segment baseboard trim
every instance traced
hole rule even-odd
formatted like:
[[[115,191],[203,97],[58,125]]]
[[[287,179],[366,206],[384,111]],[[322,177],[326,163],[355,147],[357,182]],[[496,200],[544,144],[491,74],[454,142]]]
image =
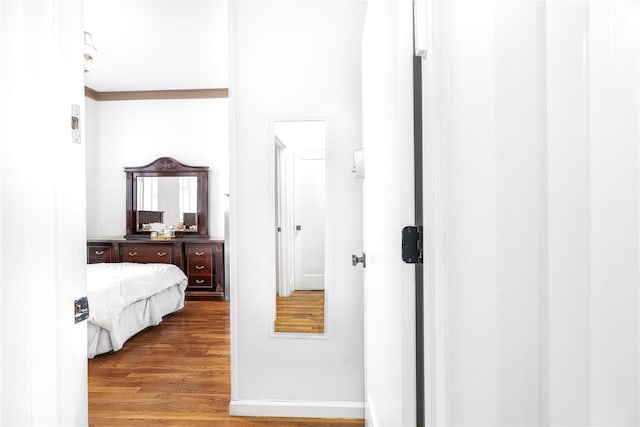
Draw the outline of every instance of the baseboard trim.
[[[233,416],[274,417],[328,418],[364,419],[364,402],[345,402],[321,401],[317,402],[297,401],[248,400],[232,400],[229,405],[229,414]]]

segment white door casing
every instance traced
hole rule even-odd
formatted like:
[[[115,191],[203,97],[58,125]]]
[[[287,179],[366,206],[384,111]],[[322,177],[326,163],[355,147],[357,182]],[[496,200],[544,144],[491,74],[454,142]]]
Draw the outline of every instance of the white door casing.
[[[285,242],[286,236],[283,229],[285,218],[286,197],[282,195],[287,193],[285,187],[284,154],[285,148],[280,142],[277,137],[274,137],[275,141],[274,152],[274,167],[275,183],[274,181],[275,193],[274,202],[276,211],[275,214],[276,221],[275,226],[276,256],[276,296],[289,296],[291,292],[287,289],[288,277],[286,273],[286,247]]]
[[[401,261],[401,229],[414,222],[412,67],[412,21],[411,2],[398,2],[374,0],[368,3],[362,45],[363,144],[366,175],[364,181],[364,251],[366,255],[366,266],[364,272],[365,336],[365,414],[367,426],[412,426],[416,423],[415,388],[415,342],[414,267]]]

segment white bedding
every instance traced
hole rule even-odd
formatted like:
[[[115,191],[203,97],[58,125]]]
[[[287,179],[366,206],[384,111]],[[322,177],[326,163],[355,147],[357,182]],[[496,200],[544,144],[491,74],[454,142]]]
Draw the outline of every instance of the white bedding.
[[[158,324],[166,314],[181,309],[184,305],[184,294],[187,284],[187,277],[176,265],[167,264],[103,263],[105,264],[87,264],[87,288],[89,304],[88,353],[90,358],[100,353],[119,350],[127,339],[146,327]]]

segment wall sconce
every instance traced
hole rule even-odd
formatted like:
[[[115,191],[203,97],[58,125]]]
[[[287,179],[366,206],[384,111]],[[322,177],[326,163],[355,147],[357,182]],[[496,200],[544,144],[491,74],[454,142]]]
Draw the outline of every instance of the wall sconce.
[[[97,53],[97,50],[93,42],[92,35],[88,32],[84,30],[84,42],[83,46],[84,64],[84,73],[88,72],[92,70],[94,66],[94,59]]]

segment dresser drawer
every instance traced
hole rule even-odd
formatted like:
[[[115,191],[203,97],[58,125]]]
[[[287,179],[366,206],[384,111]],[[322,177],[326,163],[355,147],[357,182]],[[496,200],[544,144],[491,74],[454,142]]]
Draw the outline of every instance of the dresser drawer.
[[[213,286],[212,285],[213,280],[211,276],[191,276],[191,274],[188,278],[188,287],[194,289],[204,289],[211,290]]]
[[[148,245],[123,245],[121,248],[121,258],[122,262],[145,263],[172,263],[173,257],[174,246],[166,245],[146,244]]]
[[[213,250],[211,247],[200,245],[187,245],[186,249],[187,261],[187,274],[189,277],[194,276],[212,276],[213,272]]]
[[[100,263],[110,263],[112,260],[112,245],[89,245],[87,248],[87,264]]]

